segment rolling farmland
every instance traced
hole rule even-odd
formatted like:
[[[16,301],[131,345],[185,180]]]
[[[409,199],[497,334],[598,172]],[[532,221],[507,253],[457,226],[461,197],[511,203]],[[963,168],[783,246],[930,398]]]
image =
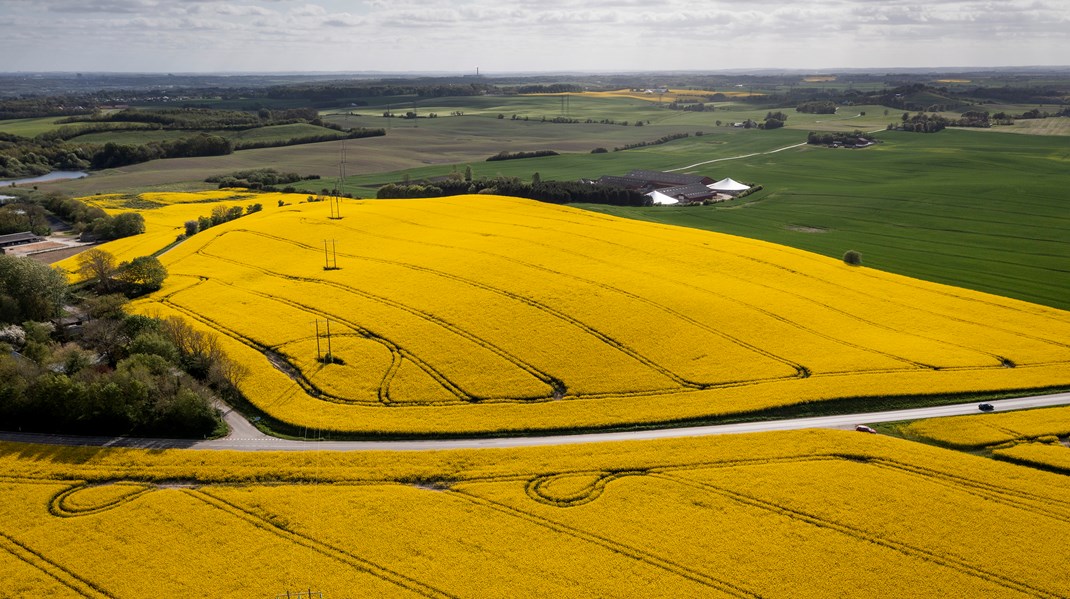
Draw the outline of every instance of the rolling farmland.
[[[262,454],[39,447],[0,443],[0,561],[4,566],[6,588],[48,590],[56,596],[135,597],[158,594],[275,594],[309,590],[327,595],[477,597],[510,587],[532,595],[590,596],[594,584],[600,596],[825,597],[857,588],[860,580],[879,581],[883,591],[895,595],[1066,596],[1070,580],[1057,547],[1070,542],[1070,496],[1063,477],[895,439],[841,432],[804,431],[719,438],[612,444],[593,447],[403,453],[338,453]]]
[[[596,429],[704,419],[806,402],[898,395],[946,394],[1049,387],[1070,384],[1070,317],[1063,311],[894,276],[764,242],[619,219],[525,200],[475,195],[420,201],[345,201],[341,220],[331,220],[328,202],[273,207],[269,209],[202,232],[161,257],[171,274],[163,290],[134,304],[143,313],[181,316],[223,334],[230,353],[249,370],[240,387],[259,409],[287,425],[358,435],[428,435]],[[175,209],[207,211],[207,204],[174,204]],[[326,319],[332,320],[331,347],[326,346]],[[338,362],[322,361],[329,350]]]

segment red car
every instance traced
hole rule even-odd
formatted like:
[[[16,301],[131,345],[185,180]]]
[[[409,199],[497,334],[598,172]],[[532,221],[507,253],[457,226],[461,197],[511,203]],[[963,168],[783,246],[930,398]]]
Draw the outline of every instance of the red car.
[[[855,426],[855,431],[875,434],[878,432],[871,427],[864,425],[859,424]]]

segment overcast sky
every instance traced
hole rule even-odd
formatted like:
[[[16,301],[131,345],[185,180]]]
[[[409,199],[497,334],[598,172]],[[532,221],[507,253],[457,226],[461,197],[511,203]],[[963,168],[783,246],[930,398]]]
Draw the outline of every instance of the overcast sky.
[[[238,72],[243,71],[436,71],[496,73],[526,71],[716,70],[738,68],[780,68],[988,66],[1062,65],[1070,62],[1070,0],[615,0],[256,0],[234,1],[188,0],[0,0],[0,71]]]

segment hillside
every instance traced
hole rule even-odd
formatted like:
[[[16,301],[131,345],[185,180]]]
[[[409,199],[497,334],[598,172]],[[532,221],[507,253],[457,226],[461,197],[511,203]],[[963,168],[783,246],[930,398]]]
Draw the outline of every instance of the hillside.
[[[161,257],[171,274],[163,290],[135,304],[140,312],[182,316],[223,334],[230,353],[249,370],[241,385],[251,403],[285,425],[364,435],[401,435],[491,433],[608,428],[710,418],[814,401],[1039,388],[1070,384],[1070,313],[883,273],[766,242],[615,218],[531,201],[481,195],[417,201],[344,201],[340,218],[332,220],[329,202],[276,207],[203,231]]]

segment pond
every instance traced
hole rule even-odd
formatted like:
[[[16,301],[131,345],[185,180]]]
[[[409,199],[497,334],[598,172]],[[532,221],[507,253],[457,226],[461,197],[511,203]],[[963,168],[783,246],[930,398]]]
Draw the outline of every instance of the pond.
[[[20,185],[40,183],[70,179],[78,179],[88,176],[88,173],[80,171],[54,171],[44,175],[35,177],[12,180],[0,180],[0,187],[10,186],[13,182],[16,185]]]

